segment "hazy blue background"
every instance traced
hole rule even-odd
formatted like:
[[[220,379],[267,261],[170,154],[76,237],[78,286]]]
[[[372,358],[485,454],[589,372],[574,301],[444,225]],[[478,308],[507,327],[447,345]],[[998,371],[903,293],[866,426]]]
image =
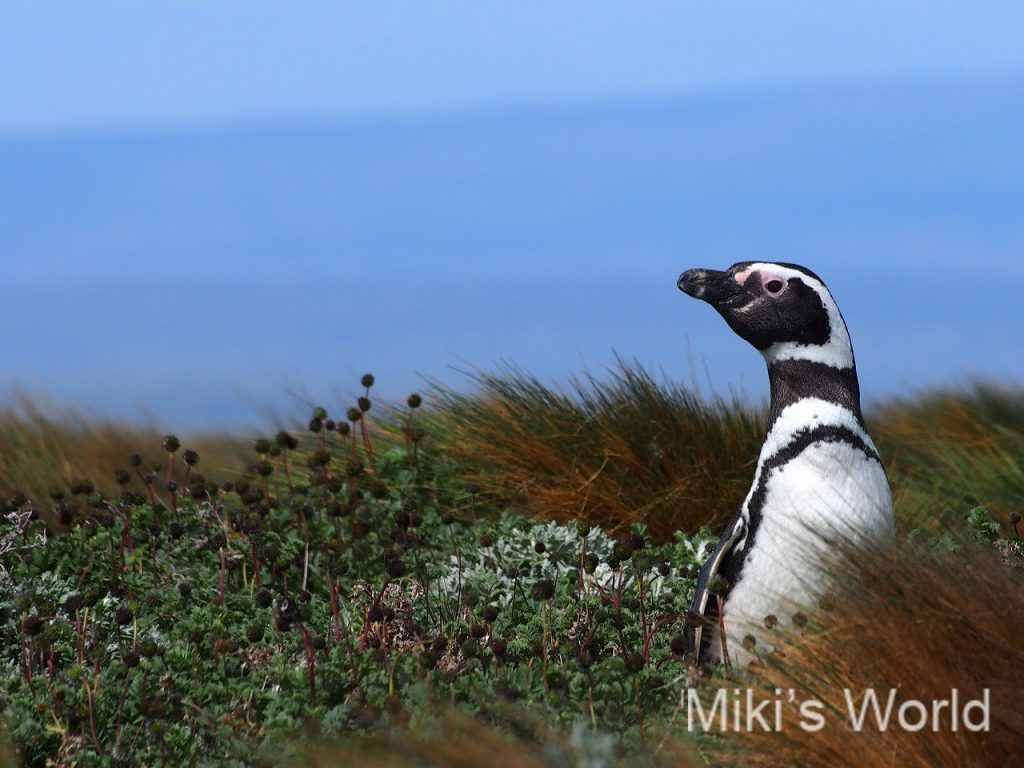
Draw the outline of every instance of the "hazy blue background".
[[[346,404],[364,370],[376,373],[382,394],[401,399],[427,375],[465,386],[464,369],[508,360],[554,382],[585,369],[599,373],[619,353],[687,379],[694,361],[702,384],[762,397],[766,390],[762,363],[709,308],[678,294],[674,282],[681,269],[753,258],[804,262],[828,280],[853,332],[865,392],[870,400],[981,376],[1018,381],[1024,372],[1020,327],[1024,252],[1024,5],[989,2],[981,13],[961,3],[718,3],[714,4],[422,3],[365,4],[68,2],[6,9],[0,42],[0,381],[105,415],[152,416],[167,429],[261,424],[266,410],[294,411],[293,390],[333,407]]]

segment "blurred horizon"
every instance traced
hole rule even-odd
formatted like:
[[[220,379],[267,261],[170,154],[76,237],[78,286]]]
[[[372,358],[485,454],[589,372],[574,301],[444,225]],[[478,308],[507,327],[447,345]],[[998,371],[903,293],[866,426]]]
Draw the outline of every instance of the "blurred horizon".
[[[0,403],[10,402],[15,387],[102,416],[150,419],[166,429],[247,427],[302,413],[292,392],[337,411],[359,393],[359,376],[373,371],[380,399],[402,402],[427,376],[464,389],[472,382],[457,371],[512,363],[552,384],[613,365],[616,354],[708,390],[760,400],[768,393],[762,361],[710,309],[678,293],[674,282],[682,269],[758,259],[804,263],[828,282],[851,328],[866,402],[984,379],[1015,385],[1024,380],[1014,287],[1024,274],[1024,48],[1016,42],[1024,7],[997,2],[984,17],[947,2],[832,7],[796,0],[769,7],[682,8],[666,3],[629,11],[600,2],[586,15],[571,5],[527,3],[513,11],[446,2],[447,14],[401,3],[387,9],[314,3],[302,17],[280,2],[250,11],[235,1],[188,11],[171,2],[63,4],[60,25],[42,8],[18,8],[0,34],[8,65],[0,70],[0,325],[5,335]]]

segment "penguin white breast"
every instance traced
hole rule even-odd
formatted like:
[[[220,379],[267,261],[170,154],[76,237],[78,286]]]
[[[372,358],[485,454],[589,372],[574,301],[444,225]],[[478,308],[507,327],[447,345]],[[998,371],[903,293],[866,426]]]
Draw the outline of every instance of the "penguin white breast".
[[[726,601],[725,620],[731,638],[762,628],[769,613],[784,621],[795,611],[814,607],[826,585],[823,559],[834,544],[844,540],[893,536],[893,517],[891,495],[887,478],[870,439],[849,411],[833,404],[809,399],[790,406],[777,420],[762,451],[754,483],[743,509],[756,521],[751,537],[744,543],[744,563]],[[852,439],[830,438],[810,443],[791,456],[786,453],[802,434],[831,427],[839,428]],[[760,504],[758,510],[749,510],[750,503]]]

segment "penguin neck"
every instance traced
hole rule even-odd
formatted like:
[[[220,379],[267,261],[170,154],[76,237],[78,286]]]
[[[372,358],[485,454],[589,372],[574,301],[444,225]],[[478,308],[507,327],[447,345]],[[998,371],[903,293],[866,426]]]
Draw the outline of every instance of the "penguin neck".
[[[815,361],[796,359],[770,361],[768,369],[770,387],[769,430],[786,407],[806,398],[815,398],[834,403],[850,411],[863,428],[864,423],[861,409],[859,385],[855,365],[839,368]]]

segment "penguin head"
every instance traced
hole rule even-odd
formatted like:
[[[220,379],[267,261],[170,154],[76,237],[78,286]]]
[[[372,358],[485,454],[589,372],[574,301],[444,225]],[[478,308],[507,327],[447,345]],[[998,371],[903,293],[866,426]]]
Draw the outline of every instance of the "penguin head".
[[[809,360],[840,369],[854,367],[853,351],[847,328],[836,303],[822,280],[807,268],[787,263],[741,262],[724,271],[689,269],[677,280],[680,290],[713,306],[736,333],[760,351],[769,365],[786,360]]]

